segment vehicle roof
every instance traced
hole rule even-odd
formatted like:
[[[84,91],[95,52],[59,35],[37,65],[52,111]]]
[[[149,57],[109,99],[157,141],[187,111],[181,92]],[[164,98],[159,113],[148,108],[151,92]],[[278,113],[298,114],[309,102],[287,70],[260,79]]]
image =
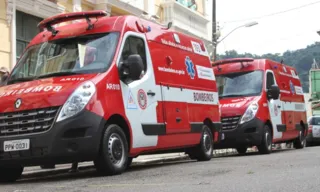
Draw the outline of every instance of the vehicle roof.
[[[284,66],[289,70],[293,70],[296,72],[295,68],[292,67],[269,59],[263,59],[243,58],[234,58],[232,59],[225,59],[214,62],[213,65],[214,72],[216,75],[228,73],[232,73],[244,71],[265,70],[277,67],[280,65]],[[241,66],[241,62],[244,66],[242,69]]]
[[[48,41],[64,38],[100,33],[107,32],[118,32],[123,33],[127,31],[131,31],[143,33],[139,30],[139,26],[145,26],[144,30],[151,29],[150,31],[146,31],[146,35],[148,40],[159,41],[163,38],[167,40],[174,40],[173,33],[178,34],[182,45],[183,45],[186,38],[191,45],[190,40],[197,42],[203,45],[202,40],[196,38],[167,28],[167,27],[139,17],[130,15],[125,15],[123,16],[101,17],[97,19],[93,19],[92,22],[94,24],[94,28],[90,30],[87,30],[88,25],[85,19],[75,23],[72,23],[57,27],[56,28],[59,32],[56,36],[52,36],[51,32],[44,30],[46,31],[41,32],[32,40],[28,46],[29,47],[33,45]]]

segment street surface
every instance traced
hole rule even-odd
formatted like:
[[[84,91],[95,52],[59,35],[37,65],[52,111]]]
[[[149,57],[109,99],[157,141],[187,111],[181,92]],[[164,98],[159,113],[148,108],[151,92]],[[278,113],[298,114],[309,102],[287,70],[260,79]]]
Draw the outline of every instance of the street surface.
[[[131,167],[128,171],[123,174],[118,176],[106,177],[97,176],[96,172],[92,169],[84,170],[78,173],[74,174],[67,173],[37,178],[25,178],[13,184],[0,184],[0,192],[11,192],[15,191],[26,192],[70,192],[101,191],[124,192],[144,192],[149,191],[153,192],[178,191],[188,192],[201,191],[220,191],[229,192],[251,191],[255,192],[266,191],[288,192],[315,191],[320,191],[320,147],[309,147],[301,150],[291,149],[275,151],[269,155],[260,155],[256,153],[251,153],[244,156],[234,155],[226,157],[217,157],[207,162],[197,162],[188,160],[163,164],[158,164],[138,166]]]

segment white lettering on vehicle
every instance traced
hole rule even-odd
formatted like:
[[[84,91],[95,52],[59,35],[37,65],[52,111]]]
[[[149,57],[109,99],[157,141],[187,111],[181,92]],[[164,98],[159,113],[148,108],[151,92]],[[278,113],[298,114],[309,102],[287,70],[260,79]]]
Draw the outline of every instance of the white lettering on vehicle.
[[[174,73],[180,75],[184,75],[185,73],[185,71],[183,70],[179,70],[170,68],[162,67],[158,67],[158,70],[163,72]]]
[[[181,49],[186,51],[193,52],[192,48],[191,47],[187,47],[180,44],[177,44],[173,42],[165,40],[166,39],[161,39],[161,41],[163,44],[171,46],[177,48]]]
[[[107,89],[110,90],[120,90],[120,85],[118,84],[108,83],[106,86]]]
[[[44,92],[50,92],[48,91],[59,92],[62,88],[62,86],[40,86],[36,87],[31,87],[26,89],[12,90],[4,92],[0,92],[0,97],[2,97],[16,95],[29,93]]]
[[[82,81],[86,78],[80,77],[82,78],[64,78],[59,81]]]
[[[222,104],[222,107],[237,107],[238,108],[242,106],[242,104],[238,104],[240,103],[236,104]]]
[[[206,102],[214,102],[214,95],[211,93],[199,93],[195,92],[193,93],[194,97],[194,101],[199,102],[197,101]]]

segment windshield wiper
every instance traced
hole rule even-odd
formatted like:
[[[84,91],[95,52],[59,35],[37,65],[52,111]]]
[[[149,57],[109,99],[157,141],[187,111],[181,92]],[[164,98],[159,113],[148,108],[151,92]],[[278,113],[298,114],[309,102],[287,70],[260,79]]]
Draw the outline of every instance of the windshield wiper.
[[[232,97],[240,97],[245,95],[235,94],[229,94],[227,95],[220,95],[219,98]]]
[[[7,84],[10,85],[8,84],[13,84],[17,82],[23,82],[35,80],[35,77],[34,77],[30,76],[32,77],[18,78],[10,80],[8,80]]]
[[[79,74],[81,73],[69,72],[54,72],[56,73],[51,73],[38,76],[36,79],[40,79],[45,78],[59,76],[63,76],[74,75]]]

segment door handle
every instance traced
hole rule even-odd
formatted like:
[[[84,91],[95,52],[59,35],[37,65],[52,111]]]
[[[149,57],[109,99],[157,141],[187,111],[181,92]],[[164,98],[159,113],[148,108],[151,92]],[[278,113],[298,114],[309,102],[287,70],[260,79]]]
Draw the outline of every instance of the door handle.
[[[281,106],[279,105],[276,107],[281,108]]]
[[[181,118],[179,117],[177,117],[176,120],[176,122],[179,122],[177,123],[181,122]]]
[[[147,93],[147,95],[154,96],[155,96],[155,92],[152,92],[150,89]]]

